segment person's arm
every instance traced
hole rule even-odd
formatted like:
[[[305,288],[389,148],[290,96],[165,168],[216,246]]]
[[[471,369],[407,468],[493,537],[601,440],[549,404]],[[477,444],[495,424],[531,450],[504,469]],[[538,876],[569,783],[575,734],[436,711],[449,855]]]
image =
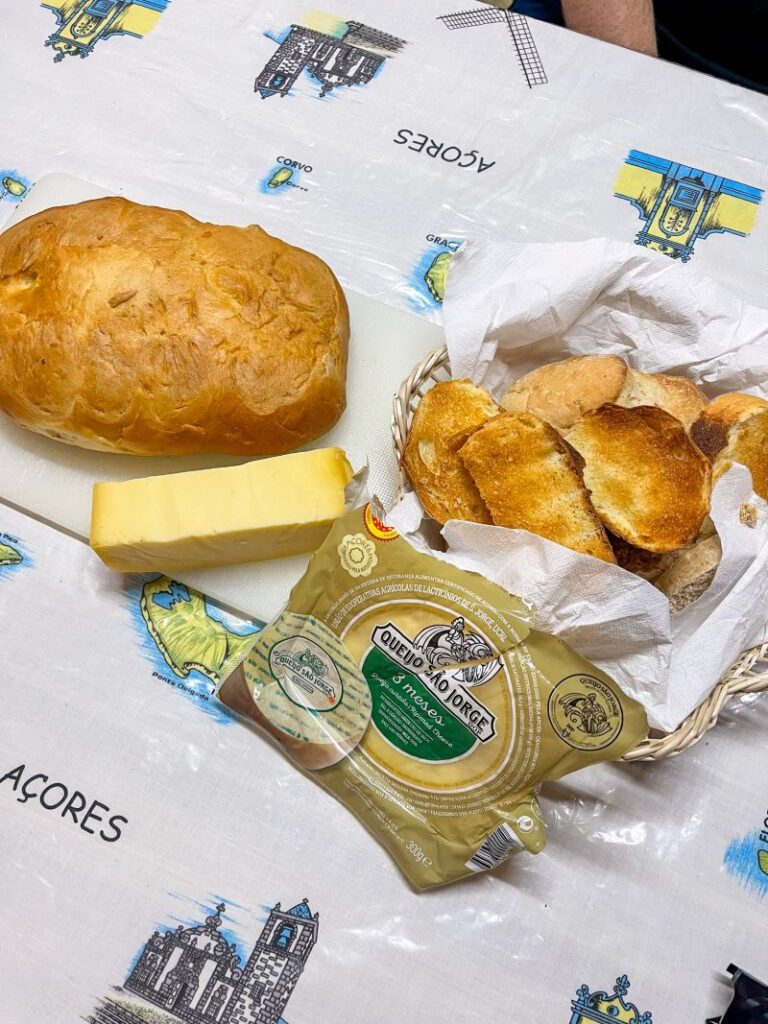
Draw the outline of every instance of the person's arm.
[[[657,53],[653,5],[653,0],[562,0],[563,14],[567,26],[574,31],[656,57]]]

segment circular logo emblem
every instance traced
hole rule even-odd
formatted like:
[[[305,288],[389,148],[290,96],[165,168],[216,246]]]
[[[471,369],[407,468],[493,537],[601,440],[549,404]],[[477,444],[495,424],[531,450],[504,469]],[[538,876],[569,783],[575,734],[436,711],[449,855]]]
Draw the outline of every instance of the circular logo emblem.
[[[269,664],[273,675],[288,698],[300,707],[322,712],[330,711],[339,704],[343,693],[341,678],[334,662],[320,645],[305,637],[294,635],[274,645],[269,654]]]
[[[351,535],[346,535],[337,548],[341,565],[352,578],[368,577],[378,561],[374,543],[361,533]]]
[[[396,539],[399,535],[398,531],[393,527],[386,526],[374,513],[371,504],[369,503],[364,506],[363,518],[365,527],[369,534],[376,539],[382,541],[388,541]]]
[[[555,686],[548,700],[548,718],[557,735],[567,744],[576,749],[588,751],[601,750],[613,743],[619,735],[623,724],[623,709],[612,688],[604,682],[588,674],[575,674],[566,677]]]

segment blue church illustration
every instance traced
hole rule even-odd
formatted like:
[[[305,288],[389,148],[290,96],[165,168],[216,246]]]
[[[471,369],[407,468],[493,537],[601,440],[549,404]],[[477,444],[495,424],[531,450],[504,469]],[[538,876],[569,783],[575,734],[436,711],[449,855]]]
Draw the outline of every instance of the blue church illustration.
[[[202,924],[155,932],[147,941],[126,980],[124,990],[163,1010],[162,1018],[198,1024],[280,1024],[283,1012],[296,986],[318,938],[319,914],[312,912],[305,899],[286,910],[275,904],[245,964],[241,965],[235,942],[228,942],[221,932],[226,905],[221,902]],[[90,1024],[141,1024],[146,1018],[135,1004],[109,998],[87,1018]]]

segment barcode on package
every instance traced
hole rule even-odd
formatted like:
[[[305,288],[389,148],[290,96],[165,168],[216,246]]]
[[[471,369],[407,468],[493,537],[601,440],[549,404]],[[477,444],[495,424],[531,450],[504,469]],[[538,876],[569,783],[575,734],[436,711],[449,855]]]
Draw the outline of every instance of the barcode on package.
[[[523,848],[523,844],[508,825],[502,824],[488,836],[484,842],[465,865],[469,869],[476,872],[493,869],[509,857],[512,852]]]

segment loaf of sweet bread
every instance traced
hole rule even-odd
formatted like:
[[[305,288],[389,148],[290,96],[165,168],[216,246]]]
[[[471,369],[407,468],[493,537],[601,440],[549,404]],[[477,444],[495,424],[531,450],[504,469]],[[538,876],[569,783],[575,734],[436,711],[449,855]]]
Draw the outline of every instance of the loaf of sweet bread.
[[[346,300],[332,271],[317,257],[272,237],[258,227],[231,227],[202,223],[185,213],[139,205],[120,198],[106,198],[41,212],[0,234],[0,408],[22,426],[80,447],[147,455],[177,455],[207,452],[254,456],[282,454],[326,433],[344,410],[349,321]]]

